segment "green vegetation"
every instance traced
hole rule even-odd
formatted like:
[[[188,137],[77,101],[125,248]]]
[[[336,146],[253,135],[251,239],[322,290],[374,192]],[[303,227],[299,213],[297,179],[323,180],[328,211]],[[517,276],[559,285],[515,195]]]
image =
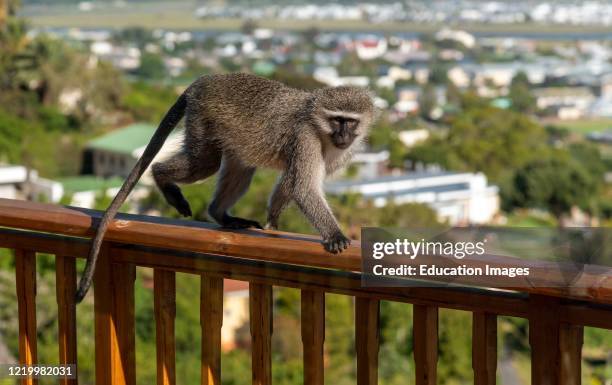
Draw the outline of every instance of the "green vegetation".
[[[550,122],[558,127],[566,129],[573,132],[582,133],[586,133],[594,131],[599,131],[608,130],[612,129],[612,119],[600,118],[602,119],[583,119],[571,121],[566,121]]]
[[[601,184],[601,178],[595,178],[579,163],[563,153],[555,151],[542,159],[533,160],[520,169],[514,176],[515,196],[515,205],[522,207],[534,207],[548,210],[558,218],[570,211],[572,207],[577,206],[587,210],[591,209],[598,188]]]
[[[536,104],[535,99],[531,93],[527,76],[524,72],[520,72],[513,78],[510,86],[509,95],[511,102],[511,106],[514,111],[530,114],[535,112]]]
[[[427,163],[437,163],[448,169],[468,171],[482,171],[491,179],[496,182],[502,181],[514,170],[521,167],[526,163],[538,155],[545,142],[545,132],[540,126],[522,114],[483,105],[479,102],[475,105],[471,105],[472,101],[464,100],[466,107],[461,113],[452,118],[448,132],[433,136],[427,141],[411,150],[408,156],[411,160]]]

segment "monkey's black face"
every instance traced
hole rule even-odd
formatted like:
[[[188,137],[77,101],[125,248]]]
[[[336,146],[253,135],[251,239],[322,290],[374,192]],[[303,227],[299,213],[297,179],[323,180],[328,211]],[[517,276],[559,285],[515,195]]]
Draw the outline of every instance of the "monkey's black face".
[[[329,119],[330,126],[332,130],[331,134],[330,134],[332,142],[337,148],[344,149],[348,148],[353,142],[357,136],[356,130],[360,122],[357,119],[340,117],[334,117]]]

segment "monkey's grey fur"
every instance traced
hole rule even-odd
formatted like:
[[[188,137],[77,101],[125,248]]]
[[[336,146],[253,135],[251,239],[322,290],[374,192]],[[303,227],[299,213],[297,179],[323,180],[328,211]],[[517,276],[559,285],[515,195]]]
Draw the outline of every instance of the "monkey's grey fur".
[[[325,249],[333,253],[341,252],[351,242],[342,233],[323,195],[322,184],[324,177],[342,167],[350,158],[352,146],[363,138],[373,119],[374,111],[371,96],[367,91],[352,87],[323,88],[310,92],[290,88],[280,83],[248,74],[202,76],[188,87],[166,114],[150,142],[101,220],[91,247],[87,263],[77,291],[77,302],[81,301],[90,286],[97,257],[106,229],[131,190],[152,161],[173,129],[185,114],[185,136],[182,149],[166,161],[153,164],[152,171],[156,183],[169,203],[185,216],[192,216],[191,209],[176,183],[192,183],[209,177],[220,170],[218,185],[208,211],[210,216],[224,227],[235,228],[261,227],[256,221],[231,216],[228,211],[246,191],[257,166],[281,170],[282,174],[269,200],[267,228],[276,228],[282,211],[292,199],[322,236]]]

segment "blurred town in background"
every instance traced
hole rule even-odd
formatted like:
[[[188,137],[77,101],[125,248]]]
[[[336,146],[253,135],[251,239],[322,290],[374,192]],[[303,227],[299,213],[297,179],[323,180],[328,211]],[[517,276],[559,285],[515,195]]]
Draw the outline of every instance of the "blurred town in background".
[[[104,209],[143,150],[164,113],[183,89],[200,75],[215,73],[246,71],[302,89],[352,84],[372,90],[381,114],[366,143],[346,171],[329,179],[324,186],[342,226],[356,239],[362,226],[406,226],[417,227],[483,224],[501,226],[609,226],[612,222],[612,4],[606,1],[418,1],[363,3],[352,2],[246,1],[157,2],[0,0],[0,197],[22,199]],[[224,329],[223,384],[248,384],[248,293],[246,283],[231,282],[227,284]],[[299,293],[288,289],[275,291],[275,332],[274,383],[292,385],[300,382]],[[382,312],[381,384],[389,385],[412,381],[409,305],[385,303]],[[352,304],[348,298],[329,295],[326,381],[340,385],[354,383]],[[178,280],[177,355],[178,380],[190,381],[199,374],[198,348],[192,333],[199,333],[196,280]],[[439,374],[443,384],[471,383],[469,335],[450,334],[451,324],[470,331],[470,316],[457,311],[442,311]],[[527,324],[521,320],[502,318],[499,373],[501,384],[527,384],[529,376]],[[140,384],[155,381],[151,271],[142,270],[137,291],[137,355]],[[585,338],[583,378],[591,384],[612,384],[612,335],[608,331],[588,329]],[[267,196],[277,175],[263,169],[235,211],[238,215],[264,221]],[[145,176],[123,211],[177,217]],[[0,294],[0,322],[0,363],[15,360],[16,320],[2,313],[14,299],[14,294]],[[53,296],[49,296],[48,311],[41,317],[42,363],[55,362]],[[207,220],[205,210],[213,188],[213,180],[184,188],[197,220]],[[281,217],[282,230],[312,233],[312,228],[294,207]],[[79,352],[82,383],[91,383],[93,344],[81,343]],[[92,339],[92,314],[79,313],[79,332]],[[1,293],[10,293],[12,275],[0,271]],[[181,142],[178,129],[162,152],[169,153]],[[39,293],[53,292],[53,274]],[[2,256],[1,269],[12,269],[11,258]]]

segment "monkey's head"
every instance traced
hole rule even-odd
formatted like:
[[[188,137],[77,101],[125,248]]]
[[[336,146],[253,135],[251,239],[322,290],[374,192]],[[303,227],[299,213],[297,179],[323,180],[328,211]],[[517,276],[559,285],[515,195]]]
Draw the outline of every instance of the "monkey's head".
[[[324,135],[328,136],[332,144],[339,149],[347,149],[357,140],[362,138],[366,135],[374,116],[374,107],[371,94],[366,90],[360,88],[343,86],[339,87],[323,88],[315,91],[315,123],[318,128]]]

